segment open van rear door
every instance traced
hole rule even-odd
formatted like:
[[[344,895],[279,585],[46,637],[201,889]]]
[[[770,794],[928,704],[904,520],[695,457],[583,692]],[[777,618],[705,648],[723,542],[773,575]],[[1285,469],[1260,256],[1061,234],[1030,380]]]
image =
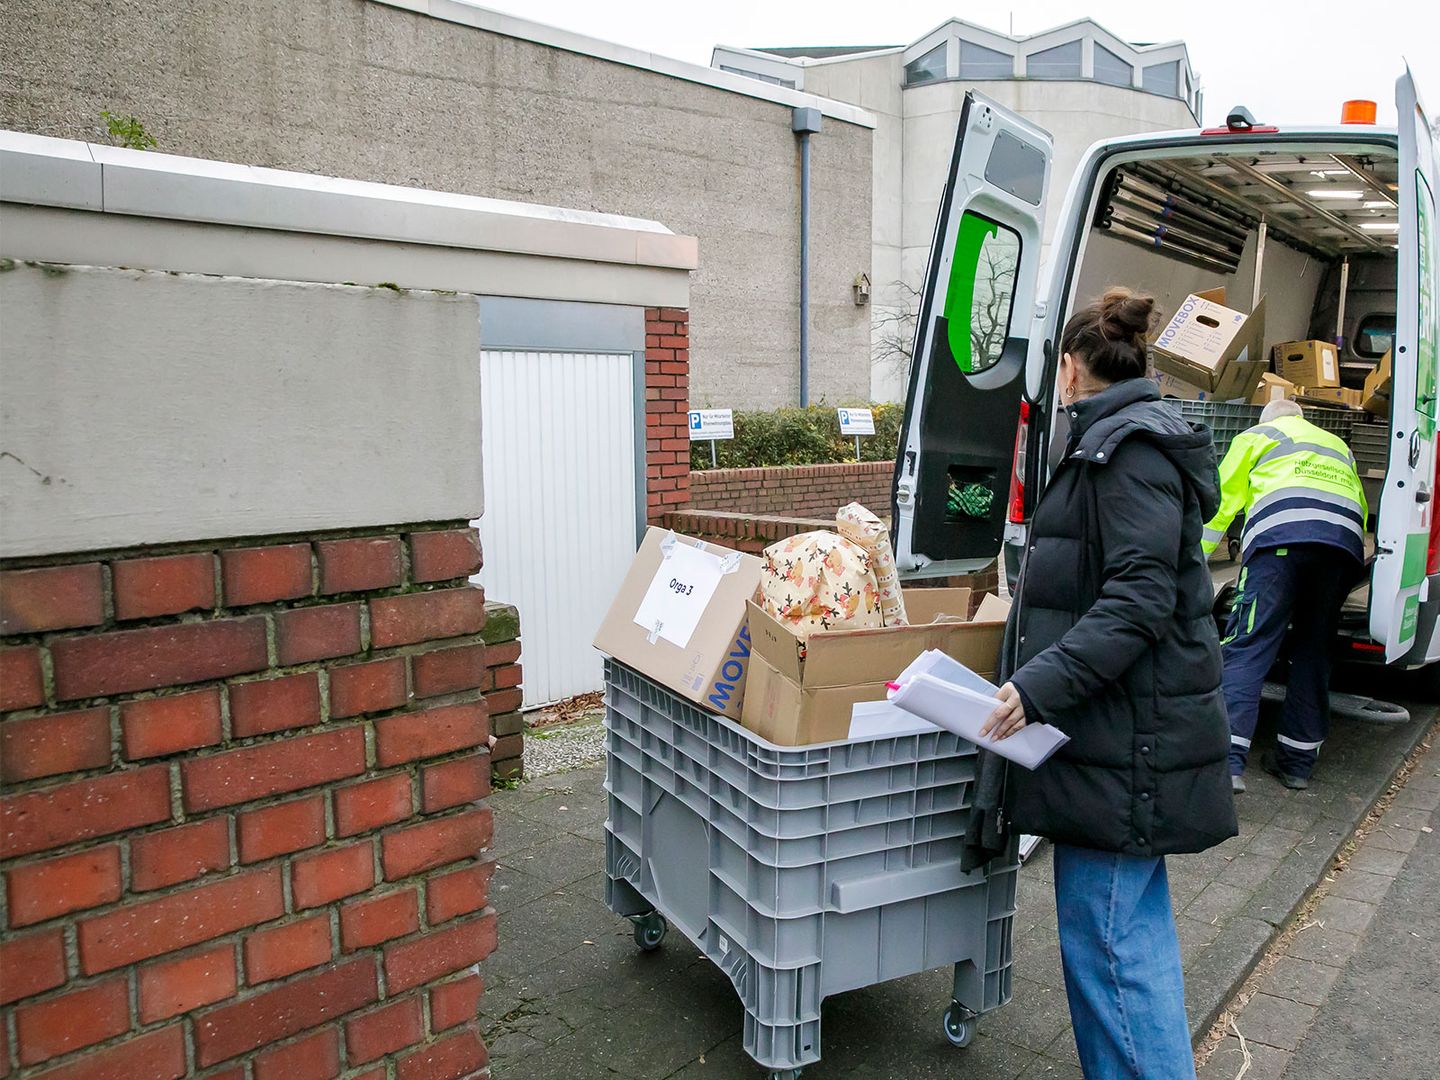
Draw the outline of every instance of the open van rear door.
[[[1385,645],[1387,661],[1429,659],[1430,638],[1436,623],[1428,610],[1440,602],[1430,579],[1436,572],[1440,523],[1436,514],[1437,343],[1440,327],[1436,200],[1437,166],[1434,139],[1409,70],[1397,83],[1399,173],[1398,304],[1393,356],[1391,450],[1377,524],[1377,556],[1372,575],[1370,623],[1372,636]]]
[[[1030,329],[1033,321],[1052,146],[1050,135],[977,93],[968,92],[965,99],[926,274],[913,354],[906,410],[894,482],[892,527],[897,564],[903,575],[934,576],[983,569],[1002,549]]]

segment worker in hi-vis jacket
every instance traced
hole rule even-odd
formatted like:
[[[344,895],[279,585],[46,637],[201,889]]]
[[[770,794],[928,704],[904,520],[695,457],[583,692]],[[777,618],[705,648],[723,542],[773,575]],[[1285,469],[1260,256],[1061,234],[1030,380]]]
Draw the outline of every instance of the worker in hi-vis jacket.
[[[1239,511],[1246,513],[1241,539],[1242,563],[1233,610],[1222,642],[1223,686],[1231,734],[1230,769],[1234,791],[1245,791],[1243,774],[1256,727],[1263,682],[1290,628],[1290,676],[1275,749],[1262,756],[1262,765],[1290,788],[1305,789],[1328,731],[1329,649],[1345,599],[1363,564],[1367,505],[1351,451],[1340,438],[1305,420],[1300,405],[1278,399],[1265,406],[1260,423],[1235,437],[1220,467],[1221,507],[1203,531],[1202,547],[1207,556],[1223,541],[1227,528]]]

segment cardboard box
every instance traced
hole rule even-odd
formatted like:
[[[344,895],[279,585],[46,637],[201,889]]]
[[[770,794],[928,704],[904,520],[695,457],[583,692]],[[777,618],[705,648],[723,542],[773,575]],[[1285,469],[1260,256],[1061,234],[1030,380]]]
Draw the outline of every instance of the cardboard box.
[[[1333,343],[1321,340],[1283,342],[1275,345],[1273,350],[1275,371],[1295,385],[1315,389],[1340,386],[1340,375],[1337,349]]]
[[[1265,364],[1263,348],[1265,298],[1261,298],[1249,315],[1224,306],[1225,292],[1223,288],[1189,295],[1155,340],[1151,349],[1156,370],[1174,377],[1219,400],[1246,399]],[[1240,370],[1229,370],[1243,364]]]
[[[1338,405],[1359,409],[1362,402],[1362,391],[1337,387],[1299,387],[1296,395],[1301,399],[1331,405]]]
[[[595,648],[647,675],[703,707],[739,720],[751,657],[751,645],[747,622],[747,603],[757,595],[762,565],[760,558],[652,527],[645,537],[594,640]],[[671,545],[685,545],[718,559],[722,565],[712,592],[683,594],[688,574],[676,571],[690,556]],[[636,619],[641,610],[654,611],[646,600],[654,594],[664,604],[689,604],[679,609],[669,608],[671,631],[642,626]],[[687,617],[696,619],[688,635],[681,625]],[[684,637],[682,645],[672,638]]]
[[[1244,403],[1252,393],[1254,384],[1265,372],[1266,360],[1230,362],[1226,367],[1213,391],[1203,389],[1166,372],[1157,372],[1156,381],[1162,396],[1185,400],[1239,401]]]
[[[1365,379],[1361,405],[1368,412],[1380,418],[1388,418],[1391,412],[1392,370],[1392,353],[1388,349],[1377,366]]]
[[[1004,630],[1003,614],[987,621],[968,620],[970,589],[905,589],[904,598],[911,625],[813,633],[804,645],[785,627],[752,602],[749,620],[753,650],[742,715],[742,724],[773,744],[792,746],[848,739],[854,704],[885,699],[887,683],[927,649],[940,649],[989,679],[994,677]]]
[[[1267,372],[1262,375],[1251,396],[1249,403],[1253,405],[1265,405],[1276,399],[1293,400],[1297,393],[1297,387],[1290,381],[1272,373]]]

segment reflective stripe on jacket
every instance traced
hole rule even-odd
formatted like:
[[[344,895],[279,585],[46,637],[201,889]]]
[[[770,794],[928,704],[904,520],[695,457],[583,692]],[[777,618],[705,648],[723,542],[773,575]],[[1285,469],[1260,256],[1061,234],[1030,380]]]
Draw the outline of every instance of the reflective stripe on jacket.
[[[1202,531],[1202,549],[1207,555],[1215,550],[1235,516],[1243,510],[1246,516],[1241,538],[1242,553],[1247,556],[1252,550],[1301,543],[1324,543],[1346,550],[1359,560],[1364,560],[1364,532],[1369,512],[1352,453],[1339,437],[1298,416],[1284,416],[1249,429],[1235,438],[1220,466],[1221,509]]]

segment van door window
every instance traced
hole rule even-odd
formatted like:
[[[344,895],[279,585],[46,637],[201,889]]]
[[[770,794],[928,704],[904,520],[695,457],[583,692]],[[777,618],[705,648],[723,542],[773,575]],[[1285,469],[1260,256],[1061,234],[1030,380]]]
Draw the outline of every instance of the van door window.
[[[975,213],[966,212],[961,219],[944,312],[950,349],[960,372],[974,375],[993,367],[1001,359],[1009,328],[1021,251],[1020,237],[1014,230]]]
[[[1357,355],[1370,359],[1379,359],[1392,349],[1396,323],[1395,313],[1371,313],[1362,318],[1355,332],[1353,347]]]

